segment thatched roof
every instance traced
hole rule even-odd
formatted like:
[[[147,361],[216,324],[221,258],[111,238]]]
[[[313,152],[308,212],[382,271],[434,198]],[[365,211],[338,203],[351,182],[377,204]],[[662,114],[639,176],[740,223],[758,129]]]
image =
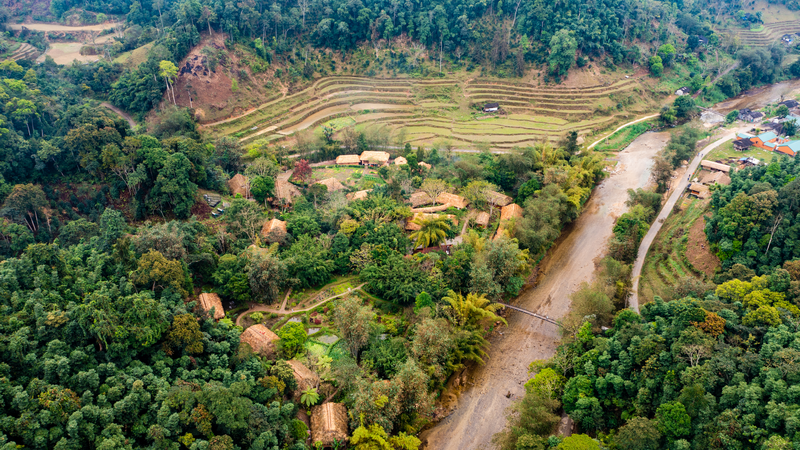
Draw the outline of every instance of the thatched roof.
[[[261,324],[256,324],[246,329],[242,334],[240,338],[240,342],[249,344],[255,353],[270,357],[274,356],[276,343],[279,339],[279,337],[265,326]]]
[[[489,213],[485,212],[480,212],[475,219],[475,223],[478,225],[482,227],[487,227],[489,223],[490,219],[490,217]]]
[[[443,204],[447,204],[454,207],[458,209],[462,209],[466,208],[469,202],[466,198],[459,196],[455,194],[445,192],[440,194],[439,195],[436,200],[439,203]]]
[[[214,312],[213,319],[218,320],[224,318],[225,314],[220,297],[214,293],[201,293],[199,297],[199,304],[201,309],[205,312],[210,314],[212,308],[214,308]]]
[[[452,215],[429,214],[427,213],[415,213],[413,217],[407,220],[405,229],[409,231],[416,231],[421,229],[421,226],[413,222],[414,220],[419,219],[429,219],[438,217],[443,216],[451,220],[454,226],[458,226],[458,222],[456,216]]]
[[[354,193],[347,194],[346,198],[351,201],[360,200],[366,199],[368,197],[368,193],[372,191],[372,189],[366,189],[368,190],[364,190],[358,191]]]
[[[289,182],[284,180],[276,180],[276,193],[277,197],[284,201],[288,203],[292,203],[294,198],[303,195],[298,188]]]
[[[360,160],[362,163],[377,164],[381,165],[387,163],[390,158],[389,152],[379,151],[363,151],[360,156]]]
[[[413,213],[426,213],[441,212],[446,210],[450,207],[447,203],[442,205],[432,206],[428,207],[416,208],[412,208],[411,211]]]
[[[508,205],[513,202],[513,198],[499,192],[491,191],[487,191],[487,201],[494,206],[498,206],[503,207]]]
[[[411,195],[410,200],[412,207],[417,208],[415,207],[431,204],[433,203],[433,199],[426,193],[422,191],[416,191]]]
[[[360,165],[360,159],[359,155],[341,155],[336,158],[336,164],[341,165]]]
[[[424,162],[419,162],[418,165],[423,167],[429,170],[432,168],[432,165],[429,164]]]
[[[501,214],[500,219],[501,221],[506,220],[513,218],[519,218],[523,217],[523,208],[513,202],[512,204],[505,206],[501,209]]]
[[[268,237],[273,231],[283,234],[287,233],[287,228],[286,221],[282,221],[278,219],[274,218],[263,224],[261,231],[261,235],[264,237]]]
[[[311,437],[312,445],[320,441],[324,447],[332,447],[335,441],[341,443],[346,443],[348,439],[348,426],[347,409],[342,403],[328,403],[312,407],[311,426]]]
[[[286,362],[292,367],[295,378],[297,382],[297,389],[294,394],[298,397],[303,393],[301,392],[311,388],[315,388],[319,386],[320,382],[320,378],[316,373],[309,369],[297,360],[290,360]]]
[[[711,170],[720,171],[727,173],[730,172],[731,168],[729,165],[724,164],[706,160],[702,160],[700,164],[703,168]]]
[[[401,165],[408,164],[408,160],[405,158],[401,156],[399,156],[393,161],[394,165]]]
[[[239,194],[243,197],[247,198],[249,195],[249,183],[248,178],[241,174],[235,174],[227,183],[229,189],[233,195]]]
[[[333,192],[345,189],[345,186],[335,178],[327,178],[316,182],[316,184],[321,184],[327,187],[328,192]]]
[[[719,171],[711,172],[703,170],[699,175],[699,181],[701,184],[708,185],[716,184],[729,185],[731,184],[731,178],[724,172]]]

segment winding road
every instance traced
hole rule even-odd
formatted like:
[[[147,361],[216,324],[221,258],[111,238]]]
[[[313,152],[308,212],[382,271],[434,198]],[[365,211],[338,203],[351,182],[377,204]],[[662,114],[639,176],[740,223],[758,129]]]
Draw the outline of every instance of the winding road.
[[[689,183],[688,177],[681,176],[677,181],[677,185],[662,208],[658,216],[641,242],[632,271],[632,293],[628,301],[628,306],[638,313],[639,311],[638,290],[640,278],[646,256],[654,240],[666,219],[673,210],[675,205],[680,197],[684,194]],[[694,174],[697,168],[705,155],[726,142],[735,138],[736,134],[740,132],[749,130],[753,125],[749,125],[735,130],[726,132],[721,138],[706,146],[696,155],[687,168],[686,174]]]
[[[131,129],[135,129],[136,124],[132,116],[111,104],[103,101],[100,105],[112,111],[127,121]]]
[[[627,210],[628,188],[643,188],[648,185],[654,156],[667,144],[669,133],[645,133],[624,150],[618,153],[618,165],[593,193],[580,217],[561,236],[540,265],[540,283],[535,287],[526,289],[512,304],[552,319],[559,319],[569,312],[571,294],[577,290],[582,282],[591,282],[595,269],[595,262],[604,255],[616,218]],[[457,400],[457,407],[452,414],[420,435],[428,450],[465,450],[490,448],[492,436],[506,425],[506,409],[524,393],[524,383],[528,378],[528,366],[532,361],[552,357],[561,337],[557,326],[525,314],[511,314],[508,319],[508,328],[499,336],[493,339],[485,365],[472,370],[466,383],[467,388]],[[456,398],[451,392],[448,397]]]

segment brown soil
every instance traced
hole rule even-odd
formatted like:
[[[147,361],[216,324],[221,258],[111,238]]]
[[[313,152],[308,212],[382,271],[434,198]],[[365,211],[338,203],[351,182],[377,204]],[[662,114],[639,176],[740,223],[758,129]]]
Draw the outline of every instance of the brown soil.
[[[446,391],[441,397],[458,406],[451,415],[421,435],[427,449],[444,450],[490,449],[492,436],[503,429],[506,423],[505,410],[524,393],[524,383],[528,378],[528,366],[532,361],[552,357],[560,339],[557,327],[526,315],[512,313],[508,319],[509,326],[502,335],[491,339],[492,345],[485,365],[461,376],[453,391]],[[526,289],[513,303],[518,306],[554,318],[565,317],[570,305],[570,296],[582,282],[592,280],[596,260],[604,254],[616,218],[626,211],[627,189],[645,187],[649,184],[653,157],[666,145],[669,135],[665,133],[647,133],[636,140],[626,149],[618,154],[619,162],[614,173],[594,191],[582,214],[573,225],[565,231],[539,266],[539,285]],[[457,398],[458,392],[462,387],[466,390]]]
[[[193,48],[189,54],[178,66],[178,76],[174,86],[175,101],[180,106],[201,108],[207,115],[209,111],[220,110],[226,107],[229,99],[233,94],[231,78],[226,74],[226,68],[221,64],[217,65],[213,71],[209,66],[206,55],[202,54],[201,50],[207,46],[215,47],[220,50],[225,50],[226,55],[231,56],[233,52],[228,52],[224,44],[224,38],[220,33],[213,38],[206,38],[198,45]],[[166,96],[164,101],[171,102]],[[191,91],[191,102],[189,95]]]
[[[686,252],[687,259],[694,267],[709,276],[713,275],[716,269],[720,266],[720,262],[717,256],[710,251],[710,246],[704,231],[705,225],[705,218],[700,216],[693,224],[689,231]]]

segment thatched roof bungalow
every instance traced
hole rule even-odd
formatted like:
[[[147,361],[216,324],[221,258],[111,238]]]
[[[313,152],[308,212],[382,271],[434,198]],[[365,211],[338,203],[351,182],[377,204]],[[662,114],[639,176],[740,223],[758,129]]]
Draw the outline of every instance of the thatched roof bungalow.
[[[321,184],[327,187],[328,192],[333,192],[345,189],[345,187],[340,181],[335,178],[327,178],[316,182],[316,184]]]
[[[415,191],[410,197],[410,201],[413,209],[420,206],[428,205],[433,203],[433,199],[426,193],[422,191]]]
[[[428,170],[430,170],[432,167],[433,166],[429,164],[424,162],[419,162],[418,165]]]
[[[507,220],[513,218],[519,218],[523,217],[523,208],[513,202],[512,204],[505,206],[501,209],[501,213],[500,220],[502,221]]]
[[[293,203],[293,198],[303,195],[298,188],[290,182],[282,180],[276,180],[276,193],[277,197],[286,203]]]
[[[261,235],[266,238],[272,234],[281,235],[285,235],[287,232],[287,222],[274,218],[263,224],[261,231]]]
[[[254,352],[263,356],[272,357],[275,355],[276,349],[276,344],[279,340],[279,337],[267,327],[261,324],[256,324],[246,329],[242,334],[240,338],[240,341],[249,345]]]
[[[336,165],[353,165],[357,166],[360,165],[360,159],[359,155],[341,155],[336,158]]]
[[[199,297],[199,305],[202,310],[207,314],[211,314],[212,307],[214,310],[213,319],[218,320],[224,318],[225,314],[220,297],[215,293],[201,293]]]
[[[395,165],[401,165],[408,164],[408,160],[405,158],[401,156],[400,156],[396,158],[395,159],[393,163]]]
[[[360,156],[360,161],[362,165],[366,165],[381,166],[387,164],[390,158],[390,153],[383,151],[363,151]]]
[[[371,189],[366,189],[368,190],[364,190],[358,191],[354,193],[347,194],[346,198],[351,201],[359,200],[363,200],[367,198],[369,193],[373,190]]]
[[[348,439],[348,420],[346,407],[340,403],[329,403],[313,407],[312,409],[311,424],[311,441],[313,446],[320,442],[324,448],[330,448],[334,446],[334,443],[341,443],[346,444]]]
[[[503,194],[499,192],[491,191],[487,191],[487,200],[491,205],[496,206],[503,207],[508,205],[513,202],[513,198],[507,195]]]
[[[237,174],[227,181],[227,186],[233,195],[239,194],[245,198],[249,198],[249,180],[243,174]]]
[[[452,206],[458,209],[462,209],[466,208],[470,201],[465,198],[454,194],[445,192],[440,194],[439,195],[436,200],[438,203],[445,204]]]
[[[486,228],[489,225],[490,217],[489,213],[485,212],[481,212],[476,216],[475,221],[476,225]]]
[[[295,378],[297,382],[297,389],[294,395],[298,398],[303,393],[301,392],[311,388],[317,388],[321,382],[320,378],[316,373],[309,369],[297,360],[290,360],[286,362],[292,367]]]

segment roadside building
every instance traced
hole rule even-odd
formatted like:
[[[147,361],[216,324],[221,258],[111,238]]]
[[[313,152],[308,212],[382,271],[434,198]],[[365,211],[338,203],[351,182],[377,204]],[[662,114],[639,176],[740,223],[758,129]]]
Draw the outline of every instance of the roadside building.
[[[493,103],[487,103],[482,107],[483,112],[497,112],[499,109],[499,103],[495,102],[491,102]]]
[[[745,167],[750,167],[759,165],[760,161],[758,159],[751,157],[744,157],[739,159],[739,164]]]
[[[336,164],[339,165],[357,166],[361,164],[361,161],[359,155],[341,155],[336,157]]]
[[[789,109],[793,109],[798,107],[800,104],[797,100],[796,100],[791,99],[780,102],[779,105],[783,105],[788,107]]]
[[[747,108],[742,108],[744,109],[739,110],[738,120],[741,120],[747,122],[755,122],[763,119],[764,113],[757,111],[753,111]]]
[[[218,320],[225,317],[224,311],[220,297],[215,293],[201,293],[199,296],[199,305],[203,312],[211,316],[213,308],[213,319]]]
[[[700,164],[701,168],[714,172],[718,172],[729,173],[732,168],[728,165],[712,161],[704,160]]]
[[[714,172],[704,170],[700,173],[698,177],[701,184],[708,186],[715,184],[730,185],[731,181],[730,177],[724,172],[718,171],[712,171]]]
[[[778,137],[773,131],[769,131],[760,134],[751,138],[751,139],[756,147],[769,151],[774,151],[778,141]]]
[[[343,404],[329,402],[312,408],[311,423],[311,441],[314,445],[321,444],[322,448],[330,448],[348,443],[348,420],[347,409]]]
[[[705,199],[710,195],[710,191],[708,187],[700,183],[691,183],[688,187],[689,194],[701,199]]]
[[[800,150],[800,140],[796,140],[788,141],[789,140],[780,143],[776,146],[775,151],[794,157]]]
[[[252,349],[257,354],[271,358],[275,356],[276,352],[276,345],[280,338],[268,328],[260,323],[247,328],[240,336],[240,341],[245,344],[248,344]]]
[[[744,133],[738,133],[734,142],[733,140],[734,149],[738,151],[743,151],[753,146],[754,142],[750,139],[754,136]]]

